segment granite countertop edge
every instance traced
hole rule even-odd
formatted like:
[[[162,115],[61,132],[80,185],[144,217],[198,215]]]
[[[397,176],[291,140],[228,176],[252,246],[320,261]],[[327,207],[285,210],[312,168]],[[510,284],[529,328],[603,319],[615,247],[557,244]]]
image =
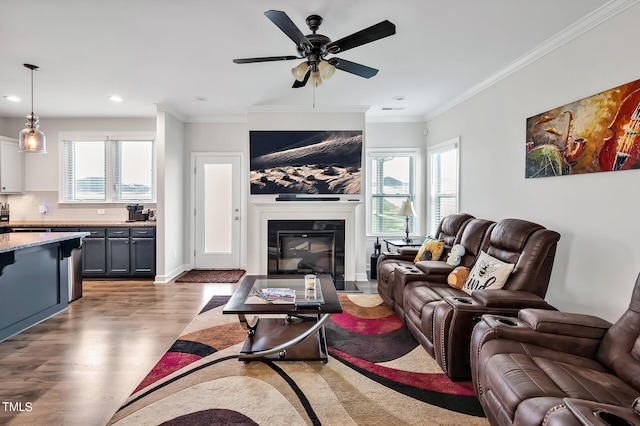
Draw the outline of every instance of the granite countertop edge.
[[[121,221],[77,221],[67,220],[65,221],[20,221],[0,222],[0,228],[40,228],[69,227],[156,227],[156,221],[137,221],[133,222]]]
[[[88,232],[32,232],[25,233],[14,233],[0,234],[0,253],[4,253],[63,241],[84,237],[90,235]]]

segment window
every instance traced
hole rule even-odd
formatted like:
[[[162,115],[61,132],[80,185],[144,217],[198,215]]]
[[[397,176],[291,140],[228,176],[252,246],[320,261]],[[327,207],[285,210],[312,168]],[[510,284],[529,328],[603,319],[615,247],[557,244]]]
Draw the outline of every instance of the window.
[[[404,152],[398,151],[373,152],[369,154],[370,186],[370,199],[369,230],[372,235],[404,235],[406,226],[405,217],[397,215],[403,202],[408,200],[413,202],[416,210],[419,214],[419,204],[416,198],[416,181],[418,152],[414,150],[405,150]],[[418,232],[419,217],[409,217],[409,223],[410,233],[414,234]]]
[[[105,202],[154,201],[155,193],[154,141],[147,139],[124,138],[114,139],[107,137],[99,138],[75,137],[71,139],[64,139],[62,152],[63,174],[61,181],[61,202]],[[111,161],[106,160],[111,157]]]
[[[428,191],[429,201],[429,210],[428,214],[429,228],[429,234],[434,236],[442,217],[458,212],[458,196],[459,164],[458,160],[459,144],[459,139],[458,137],[445,142],[428,148],[428,158],[430,171],[429,176],[429,187]]]
[[[153,141],[114,141],[113,158],[114,182],[114,200],[153,200]]]
[[[96,200],[105,201],[106,164],[105,157],[105,142],[97,141],[65,141],[63,157],[64,165],[63,169],[66,173],[64,192],[64,197],[65,201],[76,200]]]

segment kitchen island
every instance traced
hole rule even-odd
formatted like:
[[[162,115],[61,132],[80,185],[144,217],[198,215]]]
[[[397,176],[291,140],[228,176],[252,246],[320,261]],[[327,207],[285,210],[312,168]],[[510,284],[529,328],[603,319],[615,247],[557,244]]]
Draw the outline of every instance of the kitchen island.
[[[0,234],[0,342],[68,308],[70,271],[69,266],[69,259],[73,250],[81,246],[83,237],[88,236],[86,232],[31,232],[27,233],[10,233]]]

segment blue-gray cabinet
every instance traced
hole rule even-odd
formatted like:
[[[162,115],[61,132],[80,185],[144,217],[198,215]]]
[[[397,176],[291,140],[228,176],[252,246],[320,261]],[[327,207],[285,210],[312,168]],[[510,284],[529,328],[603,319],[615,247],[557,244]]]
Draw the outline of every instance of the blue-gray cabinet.
[[[155,227],[124,227],[120,226],[95,229],[91,228],[80,228],[81,231],[92,233],[84,239],[83,250],[83,277],[155,277],[156,250]]]

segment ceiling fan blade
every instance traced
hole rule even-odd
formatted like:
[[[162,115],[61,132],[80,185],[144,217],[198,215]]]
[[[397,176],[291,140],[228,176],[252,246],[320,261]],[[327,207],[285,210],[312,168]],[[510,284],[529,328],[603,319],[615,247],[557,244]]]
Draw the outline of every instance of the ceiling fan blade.
[[[264,13],[267,18],[269,19],[285,33],[294,43],[308,53],[313,46],[306,37],[288,16],[284,11],[270,10]]]
[[[292,88],[299,88],[304,87],[307,83],[310,77],[310,71],[307,71],[307,72],[302,82],[295,80],[293,85]]]
[[[396,33],[396,28],[394,24],[387,20],[386,20],[379,23],[333,42],[327,45],[327,50],[332,53],[342,52],[392,35]]]
[[[300,59],[302,59],[296,56],[274,56],[270,57],[265,57],[249,58],[233,59],[233,62],[239,64],[252,63],[261,62],[282,61]]]
[[[337,68],[343,71],[366,78],[370,78],[376,75],[379,70],[370,67],[346,60],[334,57],[327,61]]]

